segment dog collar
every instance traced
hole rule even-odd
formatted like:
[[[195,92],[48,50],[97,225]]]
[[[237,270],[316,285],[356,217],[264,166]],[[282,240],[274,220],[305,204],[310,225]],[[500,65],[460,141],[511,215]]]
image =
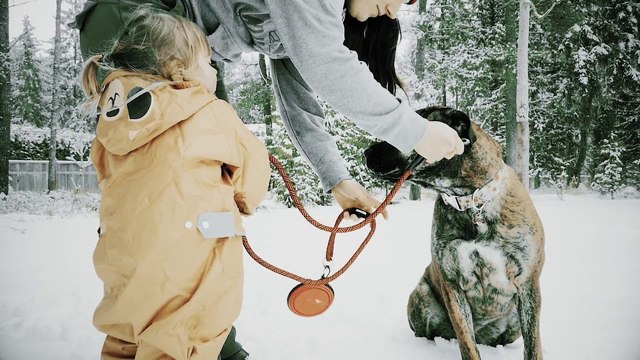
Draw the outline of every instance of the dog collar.
[[[464,211],[473,208],[479,210],[481,210],[484,205],[490,201],[499,193],[504,189],[505,185],[506,172],[507,168],[506,165],[501,168],[493,179],[480,188],[475,190],[472,194],[461,196],[450,195],[445,193],[440,194],[444,202],[459,211]]]

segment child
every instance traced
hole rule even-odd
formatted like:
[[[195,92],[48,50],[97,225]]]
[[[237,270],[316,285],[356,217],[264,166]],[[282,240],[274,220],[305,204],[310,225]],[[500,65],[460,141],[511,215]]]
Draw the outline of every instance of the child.
[[[107,335],[102,352],[102,359],[150,359],[211,360],[220,359],[220,351],[240,311],[243,281],[243,259],[241,214],[250,215],[266,194],[270,171],[266,148],[246,127],[229,104],[215,97],[216,71],[208,64],[211,52],[206,39],[196,25],[184,19],[142,6],[127,22],[109,54],[92,56],[83,69],[82,80],[88,107],[97,107],[98,117],[97,134],[92,147],[92,156],[102,193],[100,212],[100,236],[93,258],[96,272],[104,284],[104,297],[94,313],[94,325]]]

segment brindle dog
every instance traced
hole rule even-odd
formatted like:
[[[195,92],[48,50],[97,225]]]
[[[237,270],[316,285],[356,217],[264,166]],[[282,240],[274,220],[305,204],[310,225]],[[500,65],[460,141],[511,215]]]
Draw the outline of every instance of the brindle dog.
[[[408,321],[416,336],[432,339],[439,337],[447,339],[458,338],[462,359],[481,359],[476,344],[493,346],[511,343],[519,337],[524,336],[525,360],[542,359],[539,325],[541,302],[539,280],[544,260],[544,237],[542,224],[527,191],[513,170],[503,162],[501,146],[462,112],[446,107],[429,107],[416,112],[426,119],[444,122],[457,131],[460,137],[470,140],[462,155],[432,164],[424,162],[416,167],[409,181],[424,187],[436,190],[439,194],[435,204],[432,227],[431,250],[432,260],[408,300]],[[369,147],[365,152],[367,165],[377,177],[396,182],[412,160],[384,141]]]

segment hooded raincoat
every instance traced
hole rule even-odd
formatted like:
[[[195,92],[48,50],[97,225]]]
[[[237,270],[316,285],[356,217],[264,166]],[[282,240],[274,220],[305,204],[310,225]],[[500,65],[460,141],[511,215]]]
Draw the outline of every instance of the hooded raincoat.
[[[246,127],[229,104],[219,99],[197,83],[175,83],[116,70],[102,82],[105,89],[99,103],[99,120],[91,154],[102,192],[100,211],[100,238],[93,256],[96,273],[104,283],[104,297],[94,313],[94,326],[108,335],[103,352],[103,359],[127,358],[123,353],[133,353],[136,359],[216,359],[241,306],[243,279],[243,261],[241,213],[250,215],[266,194],[270,173],[266,148]]]

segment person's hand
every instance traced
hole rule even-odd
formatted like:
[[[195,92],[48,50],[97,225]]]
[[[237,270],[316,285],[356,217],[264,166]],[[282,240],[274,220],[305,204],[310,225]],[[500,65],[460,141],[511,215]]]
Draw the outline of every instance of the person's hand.
[[[415,151],[420,155],[425,158],[428,163],[434,163],[444,158],[451,159],[453,156],[462,154],[464,150],[464,144],[454,129],[444,123],[436,121],[428,121],[427,119],[428,124],[424,135],[415,146]]]
[[[357,182],[351,179],[347,179],[340,182],[331,189],[331,193],[343,210],[355,207],[371,213],[382,203],[370,195],[368,191]],[[355,221],[359,221],[356,215],[345,214],[345,218]],[[386,209],[381,213],[385,221],[388,217],[388,213]]]

